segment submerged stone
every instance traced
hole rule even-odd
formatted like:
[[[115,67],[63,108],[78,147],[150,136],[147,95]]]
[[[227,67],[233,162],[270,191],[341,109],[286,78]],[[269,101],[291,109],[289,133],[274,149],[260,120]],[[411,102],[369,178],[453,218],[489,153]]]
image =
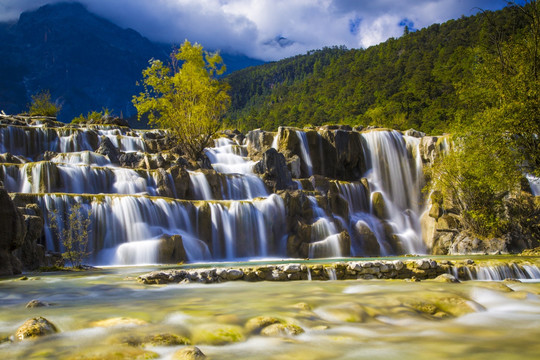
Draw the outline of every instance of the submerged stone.
[[[59,332],[56,326],[46,319],[42,317],[37,317],[28,320],[20,326],[17,330],[15,334],[16,339],[19,340],[32,339]]]
[[[299,326],[292,324],[286,324],[277,323],[264,327],[261,331],[261,335],[268,336],[295,336],[304,333],[304,330]]]
[[[50,306],[50,304],[46,302],[40,300],[34,299],[27,303],[25,307],[28,308],[46,307]]]
[[[252,318],[248,320],[245,326],[246,330],[251,333],[257,333],[261,332],[261,330],[270,325],[279,323],[283,322],[281,320],[275,317],[267,316],[257,316],[259,317]]]
[[[195,344],[220,345],[244,341],[244,334],[243,329],[239,326],[233,325],[211,324],[206,324],[194,328],[192,331],[192,342]]]
[[[186,347],[186,348],[179,350],[173,354],[172,359],[175,360],[202,360],[207,358],[205,354],[197,347]]]

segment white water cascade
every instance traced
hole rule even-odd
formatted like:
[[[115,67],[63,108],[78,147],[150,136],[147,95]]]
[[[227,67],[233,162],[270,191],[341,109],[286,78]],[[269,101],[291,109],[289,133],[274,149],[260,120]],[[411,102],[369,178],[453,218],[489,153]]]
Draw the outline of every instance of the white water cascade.
[[[300,141],[301,147],[301,157],[305,164],[307,169],[307,175],[309,176],[313,175],[313,167],[307,138],[306,133],[302,131],[296,131],[296,133]]]
[[[422,241],[419,219],[420,209],[419,201],[422,183],[422,164],[419,159],[417,139],[403,136],[398,131],[373,131],[361,134],[367,145],[366,151],[369,170],[365,176],[369,182],[372,194],[376,191],[381,193],[388,212],[388,223],[393,229],[394,234],[398,237],[404,250],[408,253],[425,253],[426,249]],[[415,151],[411,154],[407,149],[407,144]]]
[[[253,199],[257,197],[267,197],[268,193],[262,180],[253,173],[254,162],[247,158],[247,153],[244,147],[227,138],[222,137],[215,140],[215,147],[206,149],[206,153],[213,167],[216,171],[225,175],[225,187],[222,191],[222,199],[238,200]]]
[[[179,158],[161,150],[156,141],[165,135],[161,132],[141,131],[114,126],[72,127],[16,126],[0,124],[0,150],[3,161],[0,165],[0,179],[9,192],[18,194],[23,203],[38,203],[44,215],[46,226],[44,245],[50,251],[63,251],[63,247],[51,232],[48,214],[56,212],[57,227],[61,229],[66,223],[73,205],[80,202],[91,217],[90,243],[94,264],[133,264],[158,262],[166,246],[184,248],[186,261],[250,259],[254,258],[285,257],[291,253],[312,258],[415,253],[425,253],[419,222],[422,180],[422,160],[419,154],[420,140],[394,131],[349,132],[362,163],[342,177],[326,152],[337,151],[337,143],[331,144],[332,135],[342,140],[348,136],[343,130],[311,130],[314,134],[295,129],[280,129],[294,144],[295,149],[280,150],[299,156],[287,158],[290,167],[302,165],[302,173],[313,177],[293,180],[301,190],[270,193],[261,177],[271,186],[271,178],[256,175],[253,171],[255,163],[248,155],[247,146],[224,137],[215,140],[214,147],[205,149],[212,169],[185,170]],[[95,153],[100,146],[110,142],[123,158],[137,158],[123,167],[113,164],[108,156]],[[169,156],[175,160],[156,170],[157,158]],[[272,147],[288,146],[275,135]],[[348,148],[340,147],[340,156],[344,156]],[[338,176],[329,175],[334,167]],[[293,233],[299,229],[308,229],[303,233]],[[296,215],[289,215],[286,211],[297,211]],[[291,252],[299,239],[301,244]],[[337,131],[325,135],[321,131]]]

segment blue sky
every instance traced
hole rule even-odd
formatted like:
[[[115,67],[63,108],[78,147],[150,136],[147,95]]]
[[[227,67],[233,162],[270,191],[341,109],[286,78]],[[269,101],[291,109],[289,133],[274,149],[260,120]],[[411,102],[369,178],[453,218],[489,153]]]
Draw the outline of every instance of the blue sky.
[[[502,0],[282,0],[79,0],[91,11],[123,27],[133,28],[151,40],[179,44],[185,39],[202,44],[205,48],[218,49],[245,54],[249,56],[265,60],[276,60],[326,46],[344,45],[350,48],[361,48],[377,44],[391,37],[401,37],[405,24],[411,29],[420,29],[429,25],[473,14],[481,9],[494,10],[504,7],[507,2]],[[22,11],[34,9],[54,0],[0,0],[0,21],[16,20]]]

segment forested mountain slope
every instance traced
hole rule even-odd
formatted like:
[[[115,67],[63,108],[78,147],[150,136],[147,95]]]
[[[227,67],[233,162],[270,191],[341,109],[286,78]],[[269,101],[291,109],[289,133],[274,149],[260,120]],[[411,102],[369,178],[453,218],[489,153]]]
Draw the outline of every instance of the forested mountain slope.
[[[447,129],[460,105],[457,100],[460,82],[472,75],[476,51],[494,51],[496,40],[504,41],[524,27],[523,15],[517,8],[508,7],[496,12],[481,12],[474,16],[461,18],[405,34],[398,39],[392,38],[381,44],[365,49],[327,48],[279,61],[245,69],[232,73],[227,79],[231,86],[232,106],[226,121],[228,126],[243,129],[263,128],[269,130],[275,129],[281,125],[299,126],[332,123],[375,125],[403,129],[413,127],[429,133],[441,133]]]

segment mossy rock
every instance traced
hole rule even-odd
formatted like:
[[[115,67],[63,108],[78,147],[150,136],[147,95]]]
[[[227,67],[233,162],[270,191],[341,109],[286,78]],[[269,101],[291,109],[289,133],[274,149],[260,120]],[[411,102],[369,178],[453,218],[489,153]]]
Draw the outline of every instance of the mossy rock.
[[[159,358],[159,354],[137,347],[115,346],[94,350],[85,350],[79,354],[77,354],[64,358],[66,360],[105,360],[103,359],[112,360],[146,360]]]
[[[191,345],[191,341],[184,337],[169,333],[163,333],[161,334],[151,335],[144,338],[143,341],[143,345],[162,346],[170,346],[187,345]]]
[[[314,312],[320,316],[324,319],[332,321],[345,322],[350,322],[359,323],[364,322],[368,319],[369,315],[364,307],[358,304],[354,303],[348,303],[344,304],[329,306],[320,308]]]
[[[459,317],[460,316],[475,312],[475,309],[472,308],[470,304],[470,300],[464,298],[456,295],[444,295],[432,298],[431,300],[440,310],[453,316]]]
[[[172,359],[173,360],[203,360],[207,358],[206,356],[199,348],[195,347],[186,347],[186,348],[179,350],[173,354]]]
[[[257,316],[259,317],[252,318],[247,321],[245,325],[246,330],[250,333],[260,333],[262,329],[273,324],[276,324],[283,323],[283,321],[275,317],[267,316]]]
[[[286,324],[277,323],[264,327],[261,331],[261,335],[274,337],[277,336],[294,336],[302,334],[305,331],[301,327],[293,324]]]
[[[245,340],[243,329],[239,326],[235,325],[209,324],[205,324],[193,329],[192,343],[196,344],[219,345],[223,345],[231,343],[240,342]]]
[[[15,334],[16,339],[19,340],[32,339],[59,332],[56,326],[46,319],[42,317],[37,317],[28,320],[20,326],[17,330]]]

